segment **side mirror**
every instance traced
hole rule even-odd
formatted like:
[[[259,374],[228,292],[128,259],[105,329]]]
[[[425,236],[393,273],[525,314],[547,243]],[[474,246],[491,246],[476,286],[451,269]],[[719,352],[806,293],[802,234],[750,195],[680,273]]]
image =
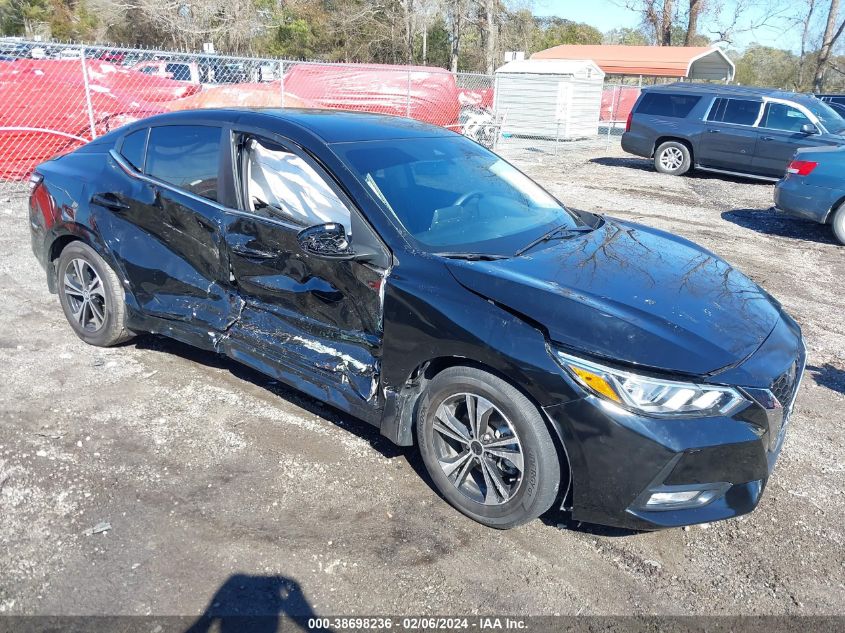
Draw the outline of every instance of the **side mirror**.
[[[356,253],[352,248],[343,225],[338,223],[328,223],[310,227],[303,230],[297,236],[298,242],[301,248],[305,253],[322,259],[339,260],[349,260],[356,259]]]
[[[808,123],[801,126],[801,133],[807,135],[819,134],[818,128],[812,123]]]

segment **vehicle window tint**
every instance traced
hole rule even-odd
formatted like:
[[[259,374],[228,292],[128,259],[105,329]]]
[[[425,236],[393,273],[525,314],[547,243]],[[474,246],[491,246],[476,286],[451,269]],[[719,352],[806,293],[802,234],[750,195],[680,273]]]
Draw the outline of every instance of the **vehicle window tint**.
[[[187,64],[174,63],[174,64],[165,64],[165,72],[172,75],[172,79],[180,81],[190,81],[191,77],[190,68]]]
[[[348,235],[352,233],[350,211],[319,173],[300,157],[271,142],[250,138],[245,149],[246,155],[241,158],[249,210],[260,216],[294,222],[305,227],[334,222],[344,225]]]
[[[142,172],[144,165],[144,156],[146,147],[147,133],[147,128],[133,132],[125,137],[122,143],[120,153],[131,165]]]
[[[146,161],[145,172],[161,180],[211,200],[217,201],[217,184],[220,155],[221,128],[201,126],[163,126],[150,129]]]
[[[717,119],[711,119],[727,123],[742,125],[753,125],[756,121],[760,111],[761,106],[761,102],[749,100],[737,99],[723,99],[724,104],[721,110],[721,116]]]
[[[787,131],[800,132],[803,125],[811,123],[808,117],[797,108],[785,104],[777,103],[768,103],[766,106],[761,126],[767,128]]]
[[[692,109],[699,101],[701,97],[689,95],[660,93],[654,92],[647,92],[643,97],[637,109],[637,113],[641,114],[679,118],[683,118],[687,116]]]

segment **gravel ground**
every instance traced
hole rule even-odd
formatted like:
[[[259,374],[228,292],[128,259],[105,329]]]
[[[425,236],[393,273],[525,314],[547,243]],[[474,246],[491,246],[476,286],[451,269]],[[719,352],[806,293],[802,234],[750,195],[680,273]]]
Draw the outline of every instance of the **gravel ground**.
[[[845,301],[840,290],[845,273],[845,248],[834,245],[826,228],[778,217],[770,211],[772,186],[703,175],[675,178],[654,173],[645,161],[624,156],[618,148],[580,147],[553,156],[527,152],[513,157],[524,169],[574,207],[611,214],[679,233],[725,257],[778,298],[805,329],[810,366],[779,464],[758,510],[744,518],[682,530],[635,534],[570,523],[558,512],[508,533],[485,529],[452,510],[429,486],[416,453],[394,447],[373,429],[236,364],[161,338],[143,337],[113,350],[86,346],[73,335],[30,250],[24,201],[0,203],[0,286],[3,296],[0,320],[0,548],[0,614],[200,614],[210,605],[321,614],[499,613],[504,614],[845,614],[845,430],[840,413],[845,405]]]

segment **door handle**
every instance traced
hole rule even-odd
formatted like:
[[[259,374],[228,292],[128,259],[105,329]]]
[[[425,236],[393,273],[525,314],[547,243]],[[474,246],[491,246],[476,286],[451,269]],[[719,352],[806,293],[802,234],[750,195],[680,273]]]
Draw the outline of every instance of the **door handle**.
[[[720,133],[720,130],[716,129],[708,129],[708,133],[715,134]]]
[[[111,210],[117,212],[128,210],[131,206],[119,200],[114,194],[101,193],[99,194],[94,194],[90,200],[91,203]]]
[[[775,140],[774,137],[768,136],[765,136],[761,137],[762,142],[763,141],[771,141]]]

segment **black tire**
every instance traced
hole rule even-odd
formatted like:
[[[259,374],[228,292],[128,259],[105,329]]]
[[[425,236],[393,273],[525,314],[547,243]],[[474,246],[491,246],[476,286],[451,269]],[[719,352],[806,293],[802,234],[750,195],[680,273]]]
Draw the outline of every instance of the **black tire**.
[[[559,455],[540,412],[521,392],[505,381],[484,371],[469,367],[450,367],[436,375],[427,386],[421,397],[416,416],[417,439],[424,463],[438,490],[456,509],[482,524],[499,529],[508,529],[535,519],[549,509],[557,497],[561,479]],[[478,406],[493,405],[498,411],[489,415],[489,426],[484,435],[496,434],[484,440],[492,446],[477,442],[481,454],[473,454],[472,443],[450,441],[439,431],[434,431],[438,407],[466,398],[465,394],[476,394]],[[457,486],[441,465],[444,450],[453,452],[451,463],[459,462],[460,454],[470,454],[468,461],[474,463],[465,479],[465,486],[477,488],[479,499],[471,498]],[[507,452],[520,452],[521,472],[515,462],[501,458],[502,449],[492,447],[512,436],[519,441],[510,443]],[[500,483],[510,483],[510,495],[502,494],[494,485],[491,498],[499,503],[487,504],[490,486],[483,484],[492,482],[491,469],[495,469]],[[506,432],[501,435],[495,425],[503,420],[507,426],[500,425]],[[453,474],[456,481],[463,467]],[[462,405],[458,404],[452,411],[457,413]],[[438,428],[443,428],[443,423],[438,420]]]
[[[831,221],[832,228],[834,236],[839,243],[845,245],[845,205],[841,205],[836,211]]]
[[[658,146],[654,154],[654,164],[655,168],[658,172],[672,175],[682,175],[688,172],[692,165],[692,159],[689,147],[684,143],[677,141],[667,141]]]
[[[134,333],[125,327],[125,296],[119,279],[115,272],[95,250],[83,242],[74,241],[64,248],[59,258],[57,266],[57,286],[61,306],[70,325],[79,338],[91,345],[102,347],[114,346],[133,337]],[[80,276],[77,272],[82,269],[82,278],[91,283],[92,291],[83,290],[85,294],[80,293],[74,283]],[[91,271],[95,273],[100,282],[101,287],[95,285]],[[89,305],[77,310],[87,299]]]

